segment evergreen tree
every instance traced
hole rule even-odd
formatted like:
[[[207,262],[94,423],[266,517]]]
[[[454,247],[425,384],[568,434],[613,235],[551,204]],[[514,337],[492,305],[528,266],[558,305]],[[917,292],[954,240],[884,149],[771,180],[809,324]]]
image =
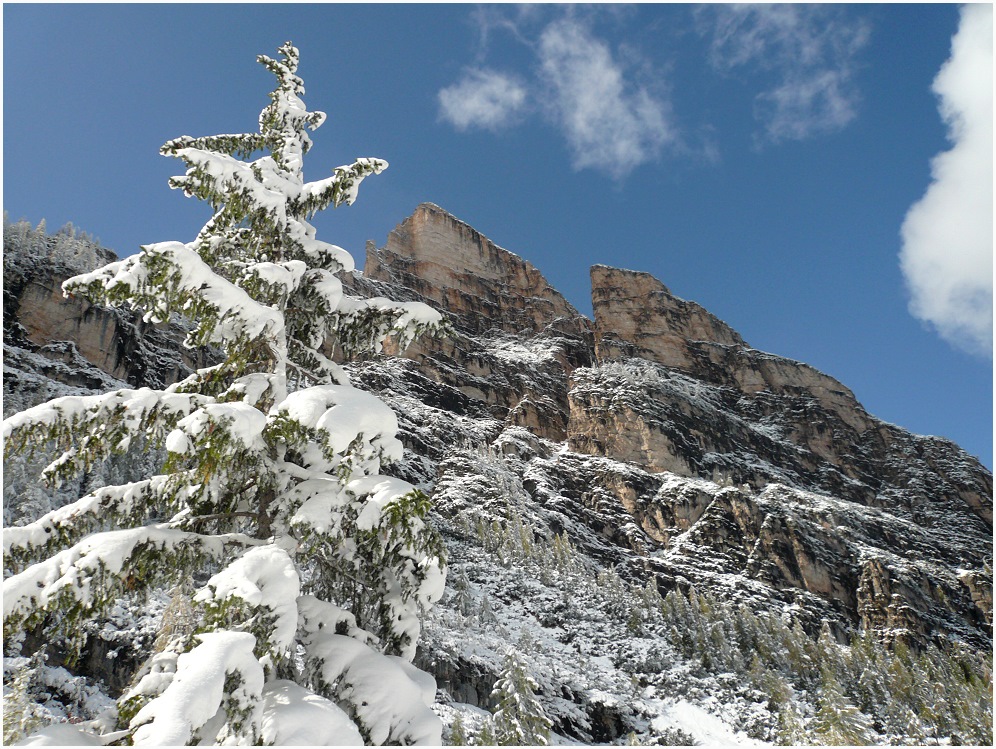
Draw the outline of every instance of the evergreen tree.
[[[45,723],[45,711],[37,703],[32,692],[33,683],[44,662],[44,655],[36,654],[21,668],[16,669],[9,681],[5,681],[3,697],[3,744],[8,747],[28,735]]]
[[[822,671],[821,684],[817,700],[817,709],[813,724],[813,730],[819,743],[834,745],[866,745],[871,743],[869,733],[870,721],[847,697],[833,673],[826,669]]]
[[[428,707],[433,697],[412,667],[421,611],[438,599],[443,590],[442,545],[425,523],[429,499],[404,482],[380,475],[381,466],[402,456],[395,414],[375,397],[350,386],[345,371],[330,358],[333,348],[347,357],[378,351],[389,334],[404,346],[417,334],[440,327],[439,314],[422,304],[350,298],[335,274],[354,269],[347,251],[318,240],[308,220],[318,211],[354,202],[361,180],[386,168],[386,161],[364,157],[316,182],[303,181],[303,158],[326,115],[305,108],[296,47],[285,43],[278,59],[257,58],[278,79],[255,133],[179,138],[164,144],[161,153],[182,159],[188,170],[169,184],[211,205],[215,213],[193,241],[150,244],[141,253],[65,282],[64,289],[96,303],[134,306],[154,323],[180,314],[192,321],[187,346],[216,346],[224,360],[163,391],[126,389],[99,396],[61,398],[12,417],[2,425],[7,453],[54,446],[60,451],[42,475],[55,484],[137,443],[167,448],[161,474],[127,485],[105,487],[24,527],[5,528],[4,635],[9,644],[25,629],[79,653],[81,625],[124,594],[194,579],[201,584],[189,600],[196,609],[196,627],[180,626],[119,703],[118,725],[133,743],[321,743],[323,730],[379,743],[440,743],[441,725]],[[291,716],[309,715],[305,725],[290,725]]]
[[[492,694],[498,705],[494,718],[496,743],[502,745],[549,746],[551,722],[535,696],[538,685],[529,674],[525,664],[516,650],[510,649],[504,661],[503,668]]]
[[[465,571],[461,570],[459,574],[455,579],[453,583],[453,602],[456,609],[462,616],[467,617],[473,614],[473,598],[470,592],[470,583]]]
[[[485,718],[482,724],[479,732],[473,744],[477,746],[496,746],[498,743],[495,732],[494,720],[490,718]]]
[[[450,727],[449,746],[464,746],[468,744],[466,731],[461,714],[457,713]]]
[[[480,622],[483,627],[494,626],[498,627],[499,623],[487,594],[485,591],[481,601],[478,613],[478,617]]]

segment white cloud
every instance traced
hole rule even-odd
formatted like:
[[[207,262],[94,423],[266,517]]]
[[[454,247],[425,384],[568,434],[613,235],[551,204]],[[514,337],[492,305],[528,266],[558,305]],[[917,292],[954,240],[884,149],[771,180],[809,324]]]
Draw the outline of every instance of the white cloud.
[[[675,141],[667,104],[663,97],[635,81],[637,73],[653,79],[637,51],[626,46],[615,58],[608,44],[591,33],[591,20],[596,14],[573,9],[555,11],[556,18],[534,6],[520,6],[513,18],[504,9],[480,8],[474,14],[480,30],[480,50],[486,50],[495,31],[506,33],[535,54],[536,66],[529,78],[518,78],[482,68],[469,69],[458,82],[438,92],[441,118],[460,130],[477,127],[495,130],[520,122],[527,113],[541,113],[565,138],[575,170],[593,168],[620,180],[639,165],[658,158],[663,145]]]
[[[527,94],[525,87],[512,76],[486,69],[471,69],[466,72],[459,82],[439,91],[438,96],[441,116],[459,130],[478,127],[494,131],[513,123],[526,104]]]
[[[862,21],[848,22],[838,9],[821,6],[820,5],[719,5],[700,8],[697,15],[701,30],[711,34],[710,60],[715,69],[728,73],[737,68],[749,66],[775,76],[776,83],[756,96],[754,114],[765,130],[760,140],[775,143],[787,140],[802,140],[818,134],[840,130],[855,118],[858,93],[852,82],[855,55],[868,41],[869,27]]]
[[[958,30],[952,41],[952,52],[933,82],[933,90],[939,96],[939,110],[947,126],[952,148],[935,156],[931,163],[933,180],[922,199],[909,208],[901,230],[903,245],[899,259],[911,295],[910,310],[915,316],[933,325],[942,337],[965,350],[992,356],[993,348],[993,6],[982,4],[963,6]]]
[[[673,138],[664,102],[646,89],[626,80],[623,68],[613,57],[607,45],[593,36],[585,26],[570,18],[550,23],[541,34],[538,50],[542,80],[547,90],[547,111],[566,137],[575,169],[593,168],[605,171],[615,178],[621,178],[637,166],[658,157],[662,146]]]

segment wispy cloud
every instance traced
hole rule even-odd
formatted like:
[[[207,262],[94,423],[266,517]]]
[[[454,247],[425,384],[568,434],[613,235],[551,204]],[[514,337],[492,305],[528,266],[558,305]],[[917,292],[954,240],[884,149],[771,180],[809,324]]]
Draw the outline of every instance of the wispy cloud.
[[[459,130],[478,127],[494,131],[514,123],[527,102],[526,88],[512,76],[488,69],[472,69],[466,71],[458,82],[439,91],[438,96],[441,117]]]
[[[933,82],[933,90],[939,97],[939,112],[947,126],[952,148],[935,156],[931,163],[933,181],[924,195],[907,213],[901,230],[903,245],[899,259],[911,295],[910,310],[915,316],[933,325],[942,337],[960,348],[992,357],[993,347],[993,6],[982,4],[963,6],[958,30],[952,41],[952,52]]]
[[[461,130],[478,127],[495,130],[518,123],[527,114],[540,114],[564,136],[574,169],[595,169],[620,180],[641,164],[658,159],[663,146],[676,139],[664,96],[637,82],[633,51],[628,48],[625,61],[610,48],[575,11],[569,9],[552,20],[533,11],[514,20],[493,11],[479,12],[476,18],[481,30],[481,48],[486,47],[491,34],[499,29],[510,33],[535,54],[535,67],[530,76],[524,79],[482,68],[469,69],[458,82],[438,92],[441,118]]]
[[[657,158],[663,145],[673,138],[665,103],[646,89],[627,80],[624,69],[604,42],[594,37],[586,27],[575,20],[565,19],[547,25],[540,38],[539,55],[542,84],[550,90],[548,114],[561,129],[571,150],[573,166],[577,169],[596,168],[620,179],[639,165]]]
[[[754,114],[764,130],[757,136],[760,142],[776,143],[788,140],[803,140],[816,135],[840,130],[855,118],[859,96],[853,81],[856,55],[868,41],[870,29],[864,20],[849,21],[838,8],[809,5],[717,5],[701,7],[696,13],[700,31],[711,37],[710,62],[717,71],[730,73],[739,68],[758,70],[775,77],[775,83],[756,96]]]

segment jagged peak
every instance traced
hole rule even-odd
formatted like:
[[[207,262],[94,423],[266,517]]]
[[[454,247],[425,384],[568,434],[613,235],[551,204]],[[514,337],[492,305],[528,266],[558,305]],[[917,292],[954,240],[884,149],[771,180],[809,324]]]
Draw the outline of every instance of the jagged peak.
[[[501,255],[507,255],[510,261],[523,263],[530,268],[536,269],[531,263],[520,255],[499,245],[468,223],[436,204],[428,201],[422,201],[415,209],[412,214],[405,218],[394,231],[404,226],[411,226],[420,214],[427,214],[441,217],[456,228],[466,233],[477,241],[488,246]]]
[[[734,329],[697,303],[678,298],[657,278],[646,272],[615,268],[599,264],[591,267],[592,301],[597,328],[604,333],[612,332],[632,344],[663,336],[678,336],[685,339],[748,348],[748,344]]]
[[[471,226],[433,203],[423,202],[388,234],[387,243],[380,249],[368,247],[364,276],[370,279],[412,286],[429,301],[453,314],[469,329],[482,331],[492,326],[514,332],[525,330],[541,331],[552,325],[564,327],[559,321],[567,320],[569,329],[579,331],[588,324],[585,318],[552,286],[535,266],[520,256],[496,244]]]
[[[677,298],[665,284],[648,272],[623,268],[600,263],[595,263],[590,268],[590,274],[594,287],[594,280],[597,275],[608,273],[614,273],[630,275],[649,279],[663,291],[677,299]]]

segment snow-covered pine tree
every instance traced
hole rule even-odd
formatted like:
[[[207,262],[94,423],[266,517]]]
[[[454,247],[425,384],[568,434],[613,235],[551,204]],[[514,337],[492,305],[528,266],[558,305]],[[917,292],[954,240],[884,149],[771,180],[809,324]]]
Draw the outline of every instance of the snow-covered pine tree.
[[[552,723],[534,695],[539,686],[529,674],[528,669],[517,650],[510,648],[505,658],[502,669],[491,696],[499,703],[493,717],[496,743],[501,745],[549,746]]]
[[[318,240],[308,220],[319,210],[353,203],[361,180],[386,168],[386,161],[364,157],[316,182],[304,182],[301,163],[325,114],[306,110],[296,48],[286,42],[278,59],[257,58],[278,79],[255,133],[179,138],[163,145],[161,153],[183,159],[188,171],[169,184],[212,205],[215,214],[191,243],[165,242],[143,247],[141,253],[66,282],[64,289],[98,303],[139,307],[152,322],[182,314],[193,323],[186,345],[219,347],[224,360],[162,391],[125,389],[99,396],[59,398],[4,421],[5,452],[58,449],[42,476],[54,484],[140,442],[168,451],[161,473],[136,483],[102,488],[25,526],[4,529],[4,640],[16,648],[25,631],[78,648],[82,621],[96,617],[125,592],[195,581],[196,627],[185,627],[148,662],[118,705],[117,728],[135,744],[237,743],[324,744],[330,741],[440,744],[441,725],[428,706],[434,698],[433,680],[410,665],[420,628],[419,613],[443,594],[442,546],[425,522],[428,498],[406,483],[380,474],[382,465],[401,457],[396,417],[380,399],[350,386],[344,370],[329,358],[334,346],[347,356],[378,350],[390,334],[403,346],[423,332],[439,329],[440,315],[425,305],[348,297],[336,273],[354,269],[347,251]]]

